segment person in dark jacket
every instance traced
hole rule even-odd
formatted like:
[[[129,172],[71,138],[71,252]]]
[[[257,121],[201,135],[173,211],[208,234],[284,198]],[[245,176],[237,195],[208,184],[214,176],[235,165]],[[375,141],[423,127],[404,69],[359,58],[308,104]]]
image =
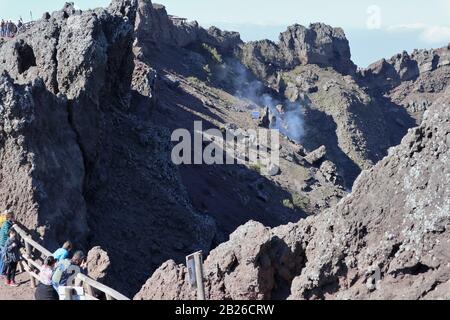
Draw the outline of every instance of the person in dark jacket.
[[[39,280],[40,282],[36,289],[35,294],[35,300],[59,300],[59,296],[57,292],[52,285],[52,275],[57,261],[52,255],[46,259],[39,275]]]
[[[20,250],[21,244],[17,237],[17,232],[12,228],[9,233],[9,238],[5,244],[5,258],[6,280],[6,285],[13,287],[17,287],[18,286],[15,281],[16,269],[21,257]]]
[[[2,18],[1,25],[1,30],[0,35],[1,37],[5,37],[6,35],[6,24],[4,20]]]

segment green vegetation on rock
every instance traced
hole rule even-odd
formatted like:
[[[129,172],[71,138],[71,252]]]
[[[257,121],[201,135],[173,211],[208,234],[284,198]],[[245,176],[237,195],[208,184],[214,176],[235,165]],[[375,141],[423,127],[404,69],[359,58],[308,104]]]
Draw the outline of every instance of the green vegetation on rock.
[[[310,202],[309,198],[298,193],[293,193],[291,199],[287,199],[283,200],[283,206],[290,209],[295,210],[301,210],[305,211],[309,206]]]
[[[210,57],[214,62],[218,64],[222,64],[223,62],[222,56],[220,54],[217,50],[216,48],[212,47],[205,43],[203,43],[202,46],[210,55]]]

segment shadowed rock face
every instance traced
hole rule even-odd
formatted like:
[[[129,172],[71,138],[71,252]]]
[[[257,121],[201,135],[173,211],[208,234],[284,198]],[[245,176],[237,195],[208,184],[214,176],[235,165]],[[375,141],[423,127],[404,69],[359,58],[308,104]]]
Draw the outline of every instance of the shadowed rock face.
[[[51,250],[69,238],[82,248],[99,245],[108,252],[112,267],[105,281],[127,295],[142,285],[151,270],[167,259],[177,256],[181,259],[188,252],[199,249],[208,250],[215,232],[213,220],[194,212],[177,173],[170,160],[170,134],[166,129],[144,122],[152,104],[153,84],[151,70],[133,61],[134,19],[136,2],[114,2],[110,8],[79,12],[70,5],[37,22],[32,29],[14,39],[0,44],[0,69],[5,72],[1,79],[0,108],[1,201],[3,207],[11,208],[26,227],[37,232]],[[141,265],[146,267],[131,274],[127,270],[134,265]],[[138,91],[131,91],[132,84]],[[153,255],[146,255],[150,248]]]
[[[54,247],[57,241],[64,241],[64,236],[83,242],[87,239],[88,230],[86,205],[83,196],[83,184],[85,173],[82,153],[77,142],[77,137],[68,120],[67,99],[58,98],[48,91],[40,79],[28,85],[16,85],[6,73],[0,77],[0,191],[0,202],[4,206],[13,208],[19,219],[26,227],[38,231],[41,236],[45,236]]]
[[[370,170],[363,172],[356,182],[354,191],[334,208],[295,224],[287,225],[270,230],[255,222],[251,222],[237,230],[228,241],[211,252],[205,263],[207,293],[211,299],[264,299],[287,296],[291,299],[405,299],[449,298],[447,290],[450,277],[449,257],[450,239],[450,201],[448,196],[450,181],[450,101],[448,97],[437,101],[425,114],[423,123],[418,127],[410,130],[400,146],[391,149],[388,156]],[[170,263],[170,271],[165,264],[148,282],[136,298],[147,298],[182,299],[192,297],[192,291],[185,287],[180,277],[177,285],[173,282],[163,284],[173,289],[160,296],[157,289],[172,273],[185,274],[184,266],[176,266]]]

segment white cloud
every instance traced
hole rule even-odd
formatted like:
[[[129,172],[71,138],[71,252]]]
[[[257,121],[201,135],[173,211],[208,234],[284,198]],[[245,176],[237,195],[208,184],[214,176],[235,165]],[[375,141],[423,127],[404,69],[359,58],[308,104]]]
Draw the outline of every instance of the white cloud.
[[[424,23],[413,23],[411,24],[401,24],[389,26],[387,29],[389,31],[407,31],[424,29],[428,26]]]
[[[387,28],[388,31],[395,32],[401,32],[414,31],[419,32],[419,39],[424,42],[431,44],[446,42],[450,42],[450,27],[445,26],[431,25],[425,23],[417,22],[419,23],[406,24],[394,25]]]
[[[433,43],[450,42],[450,27],[440,26],[428,26],[420,35],[421,40],[422,40],[429,43]]]

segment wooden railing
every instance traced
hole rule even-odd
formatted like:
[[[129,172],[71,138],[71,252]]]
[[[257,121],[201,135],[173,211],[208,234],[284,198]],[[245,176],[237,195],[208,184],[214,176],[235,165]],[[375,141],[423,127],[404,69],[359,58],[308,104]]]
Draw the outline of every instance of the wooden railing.
[[[41,271],[43,261],[48,257],[52,255],[52,253],[41,245],[32,239],[31,236],[18,226],[14,225],[13,227],[19,235],[21,240],[24,244],[25,252],[23,255],[23,263],[19,264],[22,272],[25,271],[30,275],[30,283],[33,289],[35,288],[39,280],[39,275],[35,271]],[[105,296],[107,300],[130,300],[130,299],[109,287],[106,286],[81,273],[78,273],[75,280],[76,286],[84,287],[85,293],[85,298],[88,300],[98,300],[95,294],[95,291],[102,292]]]

